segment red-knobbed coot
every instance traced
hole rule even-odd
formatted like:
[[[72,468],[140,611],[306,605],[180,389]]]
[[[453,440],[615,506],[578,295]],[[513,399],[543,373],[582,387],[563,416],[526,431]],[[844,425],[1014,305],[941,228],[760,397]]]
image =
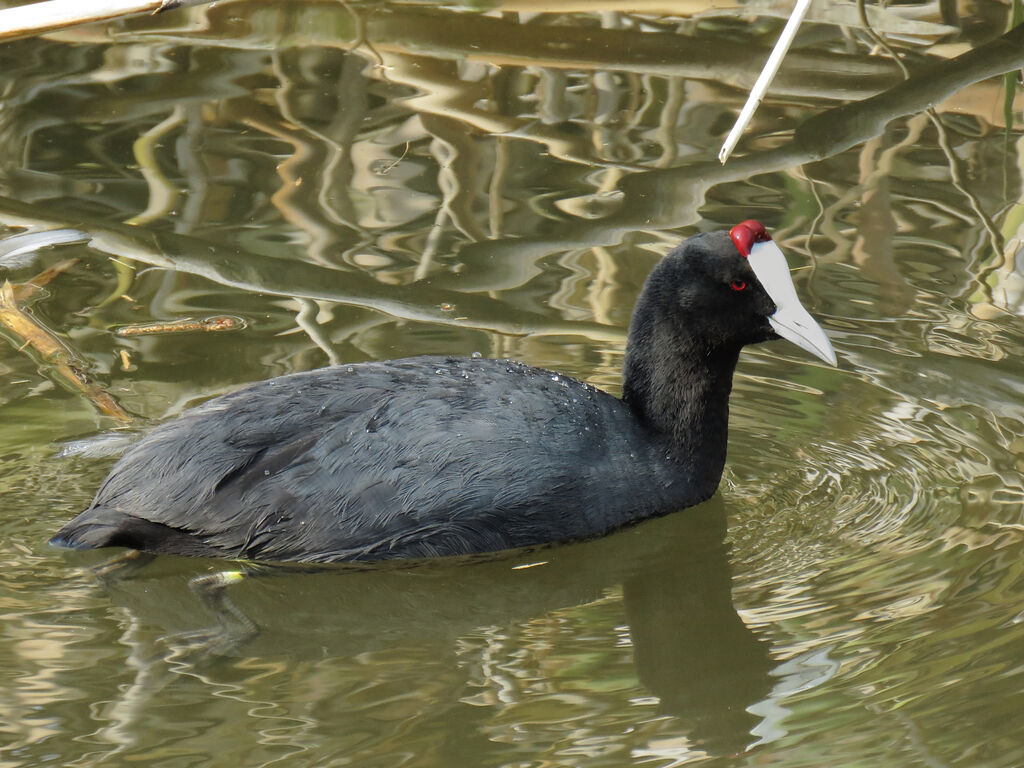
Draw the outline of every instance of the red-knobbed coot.
[[[799,303],[783,255],[759,223],[748,220],[730,231],[693,236],[659,262],[650,274],[633,313],[626,353],[622,400],[567,376],[506,360],[429,357],[338,366],[274,378],[209,401],[149,432],[118,461],[88,508],[64,526],[51,541],[74,548],[121,546],[148,552],[258,560],[318,562],[442,556],[486,552],[596,536],[644,518],[672,512],[708,499],[718,487],[726,456],[728,401],[734,369],[743,345],[784,337],[834,365],[835,356],[827,336]]]

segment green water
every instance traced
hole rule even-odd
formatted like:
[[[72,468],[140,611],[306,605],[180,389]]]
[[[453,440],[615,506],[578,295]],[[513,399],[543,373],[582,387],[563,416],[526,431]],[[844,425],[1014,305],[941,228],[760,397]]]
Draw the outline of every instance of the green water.
[[[714,158],[782,22],[683,3],[676,18],[637,5],[596,14],[576,5],[540,6],[522,2],[490,10],[324,2],[228,3],[0,44],[0,272],[17,284],[66,259],[78,259],[27,303],[26,312],[61,341],[87,382],[117,399],[139,428],[250,381],[327,364],[429,353],[515,357],[617,391],[628,315],[650,265],[688,234],[760,218],[788,253],[798,291],[835,342],[841,365],[833,370],[783,342],[745,352],[732,399],[729,463],[720,493],[710,503],[595,541],[480,562],[279,574],[233,586],[235,602],[262,629],[256,639],[214,655],[197,653],[191,639],[216,623],[187,585],[223,563],[161,558],[131,579],[104,586],[91,572],[108,555],[50,549],[48,535],[87,504],[114,458],[64,450],[70,444],[96,448],[118,425],[12,333],[0,343],[0,768],[146,766],[892,766],[1016,768],[1024,764],[1024,266],[1024,135],[1021,39],[990,43],[1009,27],[1009,5],[982,0],[943,20],[934,4],[894,5],[873,20],[910,69],[910,84],[839,3],[813,13],[735,156],[723,169]],[[245,321],[238,330],[118,337],[122,326],[223,315]],[[68,241],[32,251],[56,230],[69,231]]]

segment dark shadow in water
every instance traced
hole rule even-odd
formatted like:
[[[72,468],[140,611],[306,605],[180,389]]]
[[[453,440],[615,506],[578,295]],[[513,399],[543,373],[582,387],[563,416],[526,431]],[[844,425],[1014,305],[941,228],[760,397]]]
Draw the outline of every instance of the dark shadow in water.
[[[737,751],[750,743],[749,732],[760,720],[745,709],[766,697],[772,686],[768,646],[745,625],[733,606],[731,595],[732,582],[726,540],[726,517],[722,505],[714,500],[685,521],[689,530],[686,542],[674,542],[679,551],[662,551],[655,561],[626,577],[623,583],[624,602],[634,649],[634,661],[640,682],[660,699],[661,711],[681,717],[691,738],[711,751]]]
[[[461,729],[485,713],[465,712],[466,665],[457,664],[458,639],[495,627],[514,638],[524,622],[546,618],[551,612],[586,604],[621,586],[638,679],[660,702],[660,712],[679,717],[681,732],[710,753],[732,753],[748,745],[759,719],[745,710],[768,695],[772,685],[769,647],[746,627],[732,606],[725,506],[718,495],[707,504],[596,541],[535,551],[484,562],[432,562],[409,567],[333,567],[247,580],[230,588],[233,600],[261,629],[259,636],[234,651],[234,655],[293,659],[355,658],[371,652],[415,649],[415,658],[441,658],[456,678],[452,689],[432,702],[431,710],[452,712],[450,720],[438,718],[438,727]],[[188,577],[211,566],[223,568],[225,563],[160,558],[136,577],[110,587],[110,596],[138,621],[169,633],[162,640],[173,649],[178,634],[201,629],[213,621],[187,586]],[[163,686],[152,679],[168,673],[167,659],[181,672],[181,656],[135,648],[134,663],[143,655],[150,659],[139,667],[150,697]],[[589,637],[587,653],[616,653],[612,627],[603,622],[597,632],[608,637],[607,647]],[[216,677],[218,666],[234,663],[229,659],[201,661],[203,678]],[[368,681],[375,679],[375,665],[365,666]],[[550,638],[558,644],[566,635]]]

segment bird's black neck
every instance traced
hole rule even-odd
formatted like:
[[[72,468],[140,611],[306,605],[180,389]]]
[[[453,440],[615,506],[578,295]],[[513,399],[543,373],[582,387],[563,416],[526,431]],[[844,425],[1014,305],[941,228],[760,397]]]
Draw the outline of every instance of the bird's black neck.
[[[624,371],[623,400],[646,426],[661,435],[671,446],[672,458],[687,468],[692,477],[705,479],[717,486],[726,458],[729,408],[728,404],[733,375],[738,360],[739,348],[704,350],[665,327],[654,325],[631,330]]]

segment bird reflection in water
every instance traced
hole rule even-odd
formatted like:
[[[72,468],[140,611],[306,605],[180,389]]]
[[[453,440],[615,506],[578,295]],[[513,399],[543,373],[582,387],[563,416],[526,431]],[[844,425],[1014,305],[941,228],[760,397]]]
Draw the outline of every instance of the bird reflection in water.
[[[445,743],[491,738],[496,708],[535,695],[529,690],[495,692],[494,659],[485,662],[487,637],[503,637],[501,657],[511,664],[526,664],[538,632],[543,632],[546,660],[580,652],[611,659],[617,643],[616,627],[625,615],[638,685],[629,687],[630,698],[657,697],[657,713],[674,717],[670,729],[703,753],[732,754],[752,744],[760,718],[749,710],[770,694],[774,681],[768,645],[745,625],[733,606],[724,503],[718,494],[705,504],[598,540],[469,562],[459,559],[398,564],[260,567],[263,578],[247,579],[231,588],[232,602],[260,629],[239,642],[220,646],[218,656],[195,656],[187,652],[194,637],[206,635],[210,620],[187,585],[198,569],[223,568],[223,562],[161,556],[136,574],[107,586],[114,601],[129,610],[135,627],[131,664],[138,669],[137,682],[120,693],[132,703],[122,711],[138,713],[181,671],[199,671],[196,679],[215,686],[223,679],[239,684],[239,658],[247,669],[260,669],[259,658],[289,667],[294,684],[307,686],[344,711],[347,693],[399,675],[416,694],[418,714],[449,733]],[[601,675],[622,676],[621,668],[607,669],[608,661],[586,670],[587,679],[571,679],[573,693],[603,697]],[[562,621],[566,616],[585,617],[589,630],[583,639]],[[350,713],[355,728],[368,704],[365,691]],[[324,665],[343,665],[346,674],[322,675]],[[564,669],[542,687],[558,690]],[[543,668],[518,677],[536,680],[546,674]],[[614,618],[593,608],[613,603]],[[96,552],[75,555],[96,560]],[[371,660],[386,657],[382,669]]]

